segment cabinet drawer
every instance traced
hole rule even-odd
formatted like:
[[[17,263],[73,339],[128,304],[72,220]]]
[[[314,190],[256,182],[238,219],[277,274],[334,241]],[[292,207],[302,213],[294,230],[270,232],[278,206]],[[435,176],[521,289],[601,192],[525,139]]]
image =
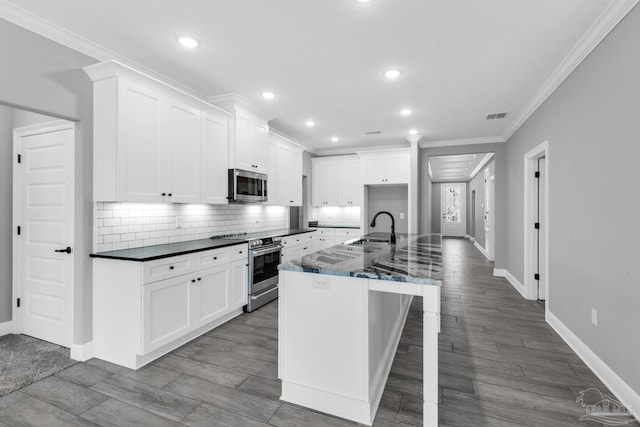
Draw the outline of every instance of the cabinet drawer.
[[[297,235],[287,236],[282,238],[281,242],[284,248],[285,247],[292,247],[297,246],[303,244],[304,241],[302,235],[298,234]]]
[[[335,241],[339,243],[341,243],[347,240],[350,240],[360,236],[361,234],[361,230],[359,229],[341,229],[335,231]]]
[[[221,249],[208,250],[210,251],[197,252],[195,255],[195,269],[197,270],[214,267],[229,263],[231,259],[231,248],[219,248]]]
[[[143,284],[146,284],[192,272],[194,270],[193,259],[192,255],[181,255],[183,256],[178,256],[146,262],[143,265]]]
[[[248,254],[248,246],[247,244],[243,244],[241,245],[237,245],[232,247],[231,250],[232,254],[231,255],[231,260],[234,261],[243,260],[247,260]]]

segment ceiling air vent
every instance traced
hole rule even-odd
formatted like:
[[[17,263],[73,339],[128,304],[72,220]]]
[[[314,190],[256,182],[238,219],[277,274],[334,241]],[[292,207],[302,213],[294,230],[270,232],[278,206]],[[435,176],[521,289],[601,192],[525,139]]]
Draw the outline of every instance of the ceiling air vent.
[[[502,113],[498,113],[488,114],[486,118],[488,120],[498,119],[502,119],[506,117],[508,114],[508,112],[500,112]]]
[[[374,135],[381,134],[381,131],[369,131],[364,133],[367,135]]]

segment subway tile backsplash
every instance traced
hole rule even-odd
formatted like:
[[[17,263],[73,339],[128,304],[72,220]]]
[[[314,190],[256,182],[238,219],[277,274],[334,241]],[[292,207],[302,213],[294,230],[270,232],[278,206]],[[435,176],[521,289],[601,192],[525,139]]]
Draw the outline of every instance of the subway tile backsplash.
[[[360,226],[360,207],[316,207],[315,217],[319,225],[332,226],[330,225]]]
[[[289,207],[250,205],[203,205],[156,203],[128,203],[96,202],[96,249],[99,252],[206,238],[216,235],[236,233],[265,231],[289,227]]]

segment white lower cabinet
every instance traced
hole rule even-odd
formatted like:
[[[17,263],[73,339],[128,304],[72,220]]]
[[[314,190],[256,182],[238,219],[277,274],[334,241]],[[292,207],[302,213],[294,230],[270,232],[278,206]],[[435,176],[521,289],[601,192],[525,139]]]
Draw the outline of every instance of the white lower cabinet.
[[[312,253],[316,251],[316,232],[308,232],[284,237],[282,240],[281,263],[285,263],[290,261]]]
[[[133,369],[137,369],[153,360],[242,313],[242,308],[247,302],[248,288],[247,245],[243,244],[145,262],[128,261],[98,258],[94,258],[94,289],[93,307],[94,357]]]
[[[360,228],[318,228],[316,232],[317,234],[317,244],[315,250],[318,251],[340,244],[346,241],[354,239],[362,235]]]

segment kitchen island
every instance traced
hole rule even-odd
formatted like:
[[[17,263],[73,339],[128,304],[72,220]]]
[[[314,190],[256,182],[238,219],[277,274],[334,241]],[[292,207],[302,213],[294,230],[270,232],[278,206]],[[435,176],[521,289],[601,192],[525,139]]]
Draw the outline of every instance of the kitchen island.
[[[396,245],[364,240],[350,245],[338,245],[281,265],[279,275],[279,377],[282,381],[282,400],[369,425],[373,423],[391,367],[413,296],[423,296],[424,394],[424,426],[438,426],[438,339],[440,312],[440,289],[442,277],[441,235],[409,235],[399,237]]]

